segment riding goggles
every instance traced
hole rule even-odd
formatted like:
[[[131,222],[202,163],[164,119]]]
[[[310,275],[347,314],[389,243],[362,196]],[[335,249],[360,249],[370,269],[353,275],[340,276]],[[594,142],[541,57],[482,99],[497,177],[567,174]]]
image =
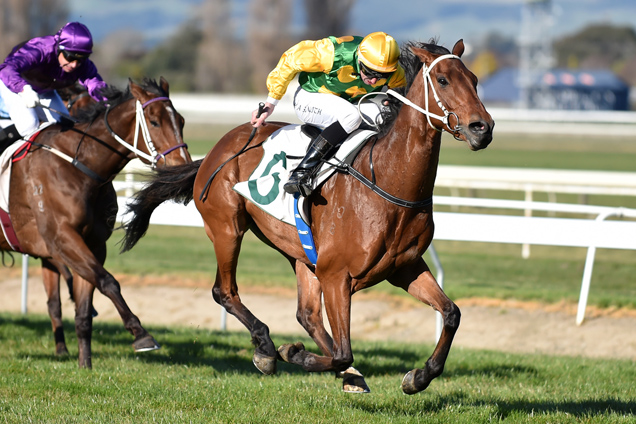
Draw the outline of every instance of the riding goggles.
[[[359,62],[359,66],[362,73],[363,72],[368,78],[373,79],[389,79],[393,72],[383,73],[373,70],[367,67],[363,62]]]
[[[83,54],[63,49],[61,51],[64,57],[67,61],[71,62],[75,61],[82,62],[88,59],[89,55],[90,54]]]

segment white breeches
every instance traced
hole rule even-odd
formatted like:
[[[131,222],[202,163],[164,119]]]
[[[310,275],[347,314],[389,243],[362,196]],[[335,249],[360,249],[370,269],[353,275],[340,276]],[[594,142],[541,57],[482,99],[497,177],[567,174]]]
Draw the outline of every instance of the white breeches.
[[[357,104],[354,104],[334,94],[318,93],[309,92],[299,87],[296,92],[294,98],[294,106],[297,117],[303,122],[319,127],[323,129],[338,120],[346,133],[350,133],[362,125],[362,119]],[[380,109],[376,103],[364,101],[360,106],[361,113],[365,116],[365,120],[371,122],[376,122],[380,114]]]
[[[12,92],[0,79],[0,95],[4,102],[11,119],[20,135],[25,136],[29,135],[37,130],[41,122],[58,122],[60,119],[60,115],[47,109],[37,106],[34,108],[27,108],[19,94]],[[50,107],[58,111],[66,112],[66,106],[55,90],[51,90],[46,92],[39,94],[40,102],[42,105]]]

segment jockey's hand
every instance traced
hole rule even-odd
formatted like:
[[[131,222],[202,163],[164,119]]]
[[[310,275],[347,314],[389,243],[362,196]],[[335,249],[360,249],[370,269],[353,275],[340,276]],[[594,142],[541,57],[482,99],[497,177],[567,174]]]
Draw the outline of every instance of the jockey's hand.
[[[30,85],[24,85],[22,92],[19,93],[24,103],[27,108],[32,108],[36,107],[39,103],[39,98],[38,94],[34,91]]]
[[[261,126],[266,126],[267,124],[265,121],[268,117],[272,115],[275,107],[276,106],[270,103],[265,103],[265,105],[260,116],[261,117],[257,117],[258,113],[258,109],[253,111],[252,116],[251,123],[254,128],[257,128]]]

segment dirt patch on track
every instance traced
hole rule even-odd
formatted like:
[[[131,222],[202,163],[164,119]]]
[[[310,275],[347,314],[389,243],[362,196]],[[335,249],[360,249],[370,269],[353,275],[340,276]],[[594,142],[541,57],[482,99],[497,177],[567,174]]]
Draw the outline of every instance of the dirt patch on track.
[[[456,301],[462,312],[461,324],[454,343],[455,348],[463,347],[522,353],[536,353],[603,358],[620,358],[636,360],[636,311],[628,310],[587,308],[585,323],[578,327],[575,322],[576,304],[546,305],[534,302],[503,301],[491,299],[463,299]],[[174,280],[167,278],[153,278],[118,275],[125,299],[144,325],[176,325],[217,330],[221,328],[222,310],[212,299],[210,281],[185,280],[176,285]],[[352,340],[391,340],[415,343],[434,343],[436,318],[431,308],[406,298],[386,297],[378,293],[361,293],[354,295],[352,307]],[[277,334],[306,334],[295,318],[296,299],[294,290],[258,290],[246,288],[241,291],[241,299],[253,313],[269,326],[274,340]],[[4,270],[0,282],[0,311],[20,312],[21,284],[19,269]],[[39,274],[30,277],[28,293],[28,312],[46,314],[46,298]],[[119,320],[116,310],[107,298],[96,292],[94,302],[99,314],[95,322]],[[75,310],[63,286],[63,315],[72,319]],[[234,317],[227,316],[227,330],[247,331]]]

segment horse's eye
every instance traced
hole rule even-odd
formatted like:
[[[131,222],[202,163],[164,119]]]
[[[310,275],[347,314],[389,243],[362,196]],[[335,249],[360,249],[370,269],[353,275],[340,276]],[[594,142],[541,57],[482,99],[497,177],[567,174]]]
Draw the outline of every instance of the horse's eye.
[[[151,120],[150,123],[153,127],[159,127],[159,125],[157,121]]]
[[[442,76],[438,76],[437,79],[438,84],[441,86],[447,86],[449,84],[447,79],[446,78]]]

